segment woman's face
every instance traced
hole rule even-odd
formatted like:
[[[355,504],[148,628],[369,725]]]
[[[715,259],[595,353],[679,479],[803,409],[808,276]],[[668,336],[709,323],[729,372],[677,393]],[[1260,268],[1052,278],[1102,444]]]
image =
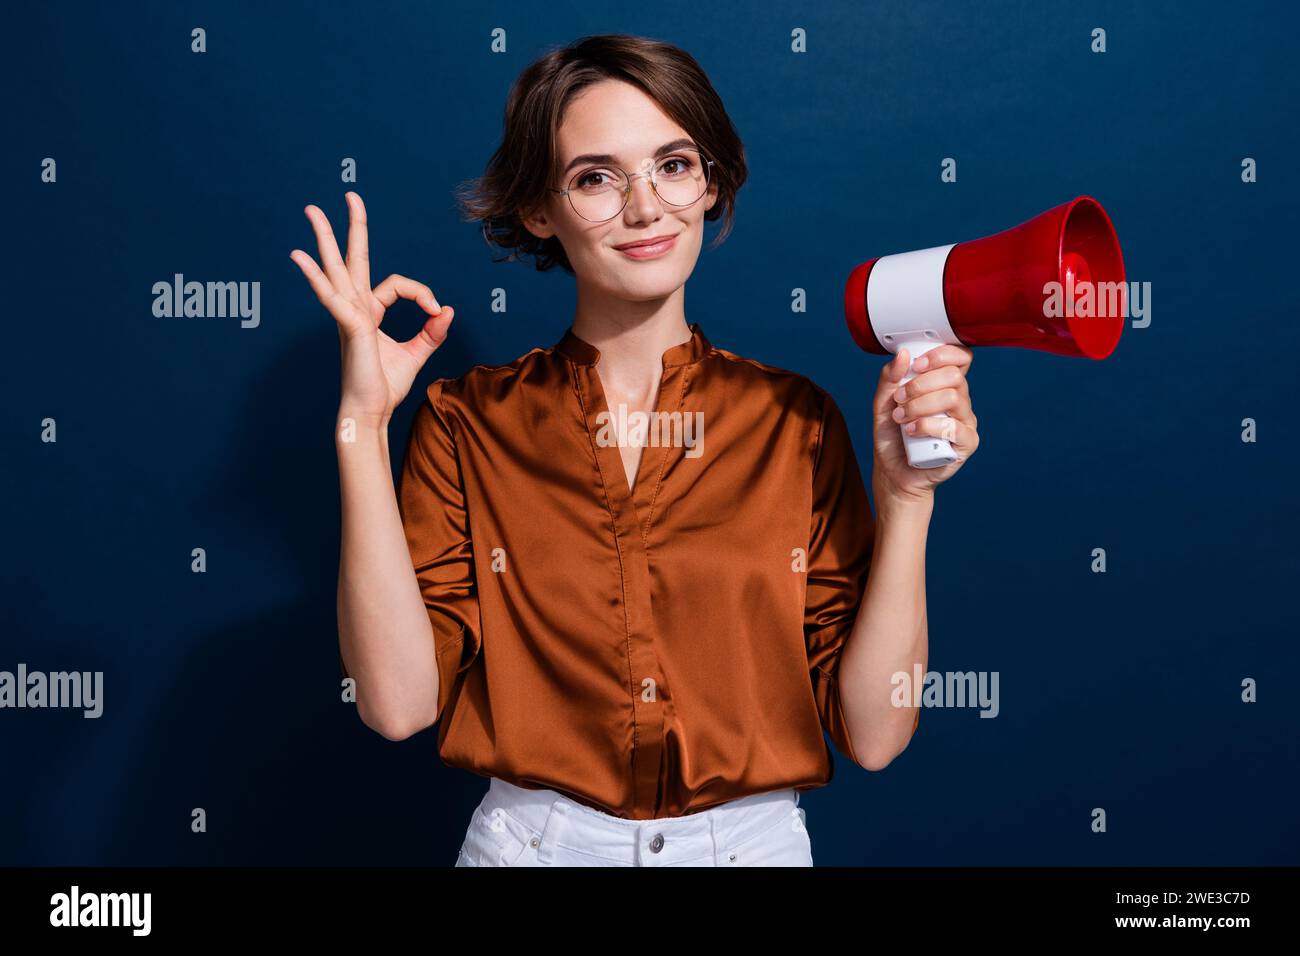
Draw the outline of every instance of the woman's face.
[[[717,200],[717,184],[711,180],[707,192],[691,206],[675,206],[659,200],[646,177],[633,175],[630,195],[622,212],[606,222],[591,222],[579,216],[565,196],[551,192],[542,211],[524,221],[527,229],[539,238],[558,237],[581,284],[621,300],[642,301],[666,297],[681,287],[694,269],[702,244],[704,215]],[[577,171],[616,166],[631,174],[654,170],[656,150],[672,141],[691,138],[640,89],[623,81],[607,79],[586,88],[569,103],[556,135],[561,169],[551,187],[565,188]],[[639,259],[617,248],[622,244],[663,236],[675,236],[672,247],[662,254]],[[583,154],[609,154],[614,161],[605,164],[573,161]],[[599,175],[587,182],[604,182]]]

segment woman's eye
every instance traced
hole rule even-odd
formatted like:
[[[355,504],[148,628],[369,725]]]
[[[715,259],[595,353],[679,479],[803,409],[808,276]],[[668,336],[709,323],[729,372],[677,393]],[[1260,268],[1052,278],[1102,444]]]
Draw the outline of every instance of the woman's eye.
[[[664,161],[661,165],[660,172],[669,177],[678,176],[690,171],[691,166],[689,160],[677,157],[674,157]]]
[[[579,177],[576,184],[579,189],[594,189],[607,188],[613,181],[613,177],[605,171],[601,170],[594,170],[583,174]]]

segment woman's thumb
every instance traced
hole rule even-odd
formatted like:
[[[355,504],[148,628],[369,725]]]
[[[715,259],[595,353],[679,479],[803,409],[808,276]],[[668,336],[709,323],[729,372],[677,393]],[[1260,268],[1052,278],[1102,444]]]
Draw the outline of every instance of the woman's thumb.
[[[421,329],[406,345],[421,366],[445,340],[454,315],[454,310],[451,306],[443,305],[440,312],[427,318]]]

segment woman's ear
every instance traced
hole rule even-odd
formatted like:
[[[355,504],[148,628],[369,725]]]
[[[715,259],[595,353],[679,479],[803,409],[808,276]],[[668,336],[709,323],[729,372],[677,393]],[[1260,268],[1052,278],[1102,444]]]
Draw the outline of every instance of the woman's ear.
[[[715,204],[719,195],[719,184],[715,181],[711,181],[706,191],[706,200],[705,209],[707,213]]]
[[[521,214],[520,218],[523,225],[531,234],[540,239],[547,239],[555,235],[556,231],[545,211],[545,207],[543,206],[529,214]]]

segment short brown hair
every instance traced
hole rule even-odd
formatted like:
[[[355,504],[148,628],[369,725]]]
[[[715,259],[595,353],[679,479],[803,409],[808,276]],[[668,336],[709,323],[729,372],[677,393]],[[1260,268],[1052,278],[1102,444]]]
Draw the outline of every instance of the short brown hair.
[[[743,144],[718,94],[693,56],[668,42],[622,34],[585,36],[564,47],[550,50],[523,70],[512,85],[505,108],[502,140],[482,176],[461,184],[454,193],[467,222],[480,221],[486,241],[512,251],[507,260],[533,255],[537,270],[547,270],[557,264],[572,275],[574,271],[557,237],[539,239],[524,227],[521,215],[542,206],[559,164],[555,135],[569,102],[585,87],[611,77],[639,87],[690,135],[714,165],[710,182],[718,187],[718,199],[704,217],[711,222],[723,217],[723,224],[712,245],[720,244],[732,227],[736,194],[748,177]]]

